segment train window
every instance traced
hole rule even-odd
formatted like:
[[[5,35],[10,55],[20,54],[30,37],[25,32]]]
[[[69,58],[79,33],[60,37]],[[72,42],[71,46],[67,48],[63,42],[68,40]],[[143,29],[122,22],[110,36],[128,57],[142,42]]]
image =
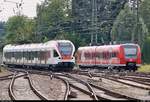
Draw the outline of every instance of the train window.
[[[50,51],[45,51],[44,53],[44,57],[47,61],[48,58],[50,58]]]
[[[34,53],[34,57],[37,58],[38,58],[38,55],[36,50]]]
[[[28,52],[28,60],[31,60],[31,52]]]
[[[12,52],[12,57],[14,57],[14,52]]]
[[[8,53],[10,52],[5,52],[4,55],[6,58],[7,60],[9,57]]]
[[[58,57],[59,56],[57,52],[54,50],[54,57]]]
[[[16,52],[16,59],[19,59],[20,52]]]
[[[19,59],[20,57],[20,52],[16,52],[16,59]]]
[[[109,59],[110,57],[110,53],[108,52],[103,52],[102,54],[102,58],[105,59]]]
[[[4,55],[6,58],[7,59],[8,58],[8,54],[7,51]]]
[[[7,57],[9,60],[10,56],[10,52],[7,52]]]
[[[9,52],[7,52],[7,58],[9,58]]]
[[[34,52],[32,52],[34,51],[30,52],[30,60],[34,60]]]
[[[21,59],[21,52],[18,52],[17,56],[18,54],[18,59]]]
[[[81,52],[79,52],[77,56],[79,57],[79,60],[81,60]]]
[[[5,51],[4,53],[4,57],[7,58],[6,56],[7,56]]]
[[[28,59],[28,52],[25,52],[26,56],[27,61]]]
[[[102,58],[105,59],[106,57],[106,56],[105,52],[102,52]]]
[[[91,59],[91,55],[90,52],[85,52],[84,55],[86,59]]]
[[[47,51],[47,56],[46,54],[47,58],[49,58],[51,57],[51,51]]]
[[[4,55],[5,58],[7,58],[7,52],[5,52]]]
[[[109,59],[110,57],[110,56],[109,52],[105,52],[106,56],[105,54],[106,57],[104,58]]]
[[[18,52],[17,56],[18,54],[18,59],[21,59],[21,52]]]
[[[99,59],[103,58],[102,57],[102,53],[101,52],[97,52],[99,53],[96,53],[96,57]]]
[[[14,54],[15,59],[16,59],[16,55],[17,55],[15,51]]]
[[[112,52],[112,57],[117,57],[117,53],[116,52]]]
[[[45,55],[44,57],[45,52],[43,51],[41,51],[40,54],[40,59],[43,60],[45,59]]]
[[[26,58],[27,60],[27,52],[23,52],[25,60]]]
[[[33,51],[35,52],[32,52],[32,60],[35,60],[33,59],[39,57],[37,55],[37,51]]]
[[[29,59],[29,52],[25,52],[26,55],[25,56],[28,61]]]
[[[40,59],[40,51],[37,51],[37,57],[39,61]]]
[[[21,60],[22,58],[22,52],[20,52],[20,56],[19,56]]]
[[[90,53],[93,55],[91,55],[92,59],[94,58],[96,53],[94,52]]]
[[[25,52],[23,52],[23,55],[26,60],[27,57],[27,53]]]

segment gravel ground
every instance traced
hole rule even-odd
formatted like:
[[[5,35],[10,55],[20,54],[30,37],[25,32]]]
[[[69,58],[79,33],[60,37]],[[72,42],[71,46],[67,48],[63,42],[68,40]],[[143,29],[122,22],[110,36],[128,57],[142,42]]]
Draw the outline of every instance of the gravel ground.
[[[40,90],[41,93],[50,100],[63,100],[63,97],[61,96],[64,96],[64,88],[62,84],[64,84],[61,80],[54,78],[52,78],[52,81],[49,76],[40,75],[32,74],[31,77],[33,82],[33,86],[34,85],[36,89]]]
[[[40,100],[40,98],[36,95],[35,94],[31,89],[29,85],[29,83],[27,79],[23,77],[19,77],[21,78],[18,78],[15,80],[13,90],[15,95],[18,101],[19,100]]]
[[[8,95],[8,90],[9,84],[11,80],[3,80],[5,81],[0,81],[0,100],[10,100],[9,93]]]

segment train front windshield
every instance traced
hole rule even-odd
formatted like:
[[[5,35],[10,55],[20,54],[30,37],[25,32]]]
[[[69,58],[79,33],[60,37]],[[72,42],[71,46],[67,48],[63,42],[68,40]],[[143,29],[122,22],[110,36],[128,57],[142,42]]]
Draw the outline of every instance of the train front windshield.
[[[59,45],[59,50],[62,55],[67,55],[67,56],[72,54],[73,48],[73,46],[69,43],[61,43],[57,44]]]
[[[130,45],[126,45],[124,46],[125,58],[137,58],[137,46]]]

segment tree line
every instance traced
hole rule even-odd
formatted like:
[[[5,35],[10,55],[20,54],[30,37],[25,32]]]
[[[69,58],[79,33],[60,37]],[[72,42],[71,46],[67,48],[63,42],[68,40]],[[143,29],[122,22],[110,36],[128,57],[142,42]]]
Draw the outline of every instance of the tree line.
[[[36,7],[37,11],[37,15],[38,16],[33,19],[28,18],[24,15],[14,16],[9,18],[7,22],[3,23],[0,23],[0,30],[2,27],[5,31],[5,34],[0,32],[0,36],[2,34],[0,47],[2,48],[4,45],[9,44],[17,44],[32,43],[36,43],[45,42],[49,40],[56,39],[67,39],[72,41],[75,45],[76,49],[80,46],[84,46],[89,44],[90,39],[90,35],[84,35],[84,37],[75,33],[73,26],[71,25],[74,18],[72,15],[72,9],[70,6],[70,0],[46,0]],[[142,54],[142,58],[144,63],[150,63],[150,54],[149,56],[150,48],[150,0],[145,0],[140,3],[138,17],[137,19],[137,14],[131,8],[128,4],[126,4],[117,17],[114,23],[113,24],[111,31],[111,37],[113,41],[120,42],[124,41],[131,42],[136,42],[141,46]],[[103,29],[104,30],[108,28]]]

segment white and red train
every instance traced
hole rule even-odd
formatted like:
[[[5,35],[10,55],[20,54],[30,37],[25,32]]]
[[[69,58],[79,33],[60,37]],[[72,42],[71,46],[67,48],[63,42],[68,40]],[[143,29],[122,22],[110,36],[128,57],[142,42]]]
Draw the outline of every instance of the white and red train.
[[[141,54],[140,47],[136,44],[120,44],[116,45],[111,45],[95,46],[79,47],[77,52],[76,55],[76,60],[77,66],[78,64],[80,68],[89,67],[102,67],[111,68],[115,68],[119,69],[119,70],[123,68],[129,70],[137,70],[137,69],[141,64]]]
[[[45,67],[53,69],[53,70],[58,69],[63,69],[70,70],[74,67],[75,61],[74,55],[75,49],[75,48],[72,42],[68,40],[52,40],[54,41],[49,41],[45,43],[33,44],[14,45],[6,45],[3,49],[3,64],[10,66],[15,66],[32,67]]]

